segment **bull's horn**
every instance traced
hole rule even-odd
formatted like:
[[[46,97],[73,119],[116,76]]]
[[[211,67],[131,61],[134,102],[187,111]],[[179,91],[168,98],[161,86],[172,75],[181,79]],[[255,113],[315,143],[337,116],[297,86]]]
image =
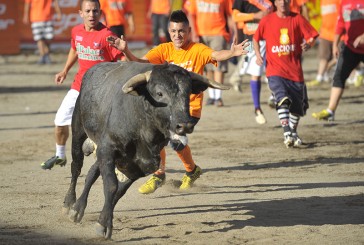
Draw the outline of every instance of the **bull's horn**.
[[[134,95],[138,95],[138,94],[135,90],[136,87],[142,84],[144,84],[148,82],[152,71],[147,71],[147,72],[140,74],[137,75],[131,78],[123,85],[122,90],[124,93]]]
[[[200,81],[204,83],[209,87],[222,90],[228,90],[231,88],[215,81],[207,79],[207,78],[203,76],[193,72],[189,72],[192,79]]]

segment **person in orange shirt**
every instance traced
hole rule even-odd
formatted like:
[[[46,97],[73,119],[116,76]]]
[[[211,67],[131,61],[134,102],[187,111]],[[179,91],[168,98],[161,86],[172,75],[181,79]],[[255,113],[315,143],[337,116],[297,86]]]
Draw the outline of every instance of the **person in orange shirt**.
[[[191,23],[192,31],[192,40],[196,42],[200,41],[215,50],[222,50],[227,48],[230,40],[231,33],[234,33],[232,17],[232,0],[188,0],[185,5],[189,15],[189,19]],[[217,68],[212,65],[207,65],[205,68],[207,77],[220,83],[224,83],[224,75],[228,70],[228,63],[225,59],[225,61],[218,62]],[[223,106],[222,91],[218,89],[208,88],[209,98],[206,105],[212,105],[214,104],[219,107]]]
[[[32,32],[34,41],[36,41],[40,57],[38,64],[50,64],[51,60],[49,55],[50,53],[50,42],[54,37],[53,20],[52,22],[53,12],[52,3],[57,14],[56,16],[57,20],[61,20],[61,10],[58,3],[58,0],[25,0],[24,8],[23,23],[27,25],[31,23]]]
[[[291,12],[298,13],[296,14],[301,14],[305,19],[309,21],[309,16],[308,9],[306,5],[306,3],[309,1],[307,0],[291,0],[290,3],[290,8]]]
[[[152,24],[153,40],[153,46],[157,46],[158,45],[162,42],[159,35],[159,29],[162,29],[163,32],[167,43],[171,41],[168,30],[168,20],[171,9],[171,4],[172,6],[171,0],[151,0],[150,3],[149,9],[147,15],[151,20]]]
[[[109,29],[119,37],[122,35],[125,35],[126,26],[128,26],[130,33],[134,33],[135,29],[134,20],[132,12],[132,0],[100,0],[101,8],[105,17],[106,25]]]
[[[249,52],[245,50],[249,45],[246,40],[238,44],[234,40],[230,50],[226,50],[216,51],[212,49],[204,44],[191,41],[191,28],[186,14],[182,10],[172,11],[169,21],[169,31],[172,41],[167,43],[160,44],[152,49],[145,55],[141,58],[135,57],[128,48],[126,41],[121,38],[113,39],[112,37],[109,41],[112,46],[124,52],[128,60],[147,63],[162,64],[166,62],[180,66],[188,70],[202,75],[205,65],[209,63],[216,65],[218,61],[223,61],[235,57],[245,55]],[[191,150],[187,144],[187,136],[174,143],[170,142],[171,147],[175,150],[182,161],[186,170],[180,189],[185,190],[191,188],[196,179],[202,174],[201,168],[195,164],[192,158]],[[144,184],[139,189],[139,193],[146,194],[152,193],[165,182],[166,175],[165,172],[166,157],[165,148],[161,152],[161,158],[160,169]],[[201,116],[203,93],[198,94],[191,94],[190,99],[190,114],[195,119],[196,125]]]
[[[336,60],[333,56],[332,47],[335,33],[336,23],[338,17],[338,13],[340,2],[340,0],[321,0],[320,4],[321,10],[321,18],[322,22],[320,31],[318,52],[319,64],[316,79],[306,83],[307,86],[315,86],[319,85],[323,82],[329,82],[328,68],[336,63]]]

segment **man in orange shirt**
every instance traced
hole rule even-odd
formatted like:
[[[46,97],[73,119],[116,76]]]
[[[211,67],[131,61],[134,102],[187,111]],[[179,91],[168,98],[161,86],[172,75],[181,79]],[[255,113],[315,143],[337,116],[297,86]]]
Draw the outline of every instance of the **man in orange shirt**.
[[[189,0],[184,4],[188,12],[192,30],[192,40],[196,42],[200,41],[215,50],[222,50],[227,48],[230,40],[230,33],[234,33],[233,29],[232,12],[232,0]],[[205,67],[207,77],[220,83],[224,83],[224,75],[228,70],[228,63],[225,59],[225,61],[218,62],[217,68],[210,64]],[[209,94],[209,98],[206,104],[210,105],[214,104],[219,107],[223,106],[222,91],[217,89],[209,88],[208,90]],[[230,30],[226,27],[230,26]]]
[[[161,42],[161,40],[159,34],[159,29],[162,29],[163,32],[167,43],[171,41],[168,30],[168,20],[171,9],[171,0],[151,0],[147,16],[152,19],[151,20],[152,24],[153,40],[153,46],[158,46]]]
[[[25,0],[23,20],[23,23],[27,25],[31,22],[31,25],[34,41],[36,41],[39,52],[40,58],[37,64],[50,64],[51,60],[49,55],[50,53],[50,41],[54,38],[53,20],[52,22],[53,12],[52,3],[54,4],[54,8],[57,14],[57,20],[61,20],[61,12],[60,8],[58,4],[58,0]]]
[[[128,26],[130,33],[134,33],[135,29],[134,20],[132,12],[132,0],[100,0],[101,9],[105,17],[106,25],[109,29],[119,37],[122,35],[125,35],[125,27]]]
[[[323,81],[328,82],[329,80],[329,76],[327,72],[329,64],[335,64],[337,60],[333,58],[332,47],[335,33],[336,23],[338,17],[338,13],[340,2],[340,0],[321,0],[320,4],[321,8],[321,18],[322,22],[320,31],[319,42],[318,55],[319,61],[319,65],[317,74],[316,79],[306,83],[307,86],[315,86],[320,85]]]
[[[182,10],[173,11],[170,17],[169,31],[172,41],[167,43],[160,44],[149,51],[146,55],[141,58],[135,57],[128,48],[126,42],[122,38],[115,39],[111,38],[109,41],[111,45],[124,52],[127,58],[132,61],[157,64],[162,64],[166,62],[180,66],[188,70],[202,75],[205,64],[211,63],[216,65],[218,61],[224,61],[236,56],[246,55],[249,52],[244,49],[249,45],[246,40],[238,44],[234,40],[230,50],[226,50],[216,51],[201,43],[192,42],[190,38],[191,34],[191,29],[187,17]],[[179,139],[180,141],[170,144],[182,161],[186,170],[180,189],[185,190],[191,188],[195,180],[202,174],[202,170],[193,162],[191,151],[187,143],[187,137]],[[143,185],[139,189],[139,193],[146,194],[152,193],[165,182],[165,171],[166,157],[165,148],[161,152],[161,158],[160,169]],[[190,99],[190,113],[197,123],[201,115],[203,95],[203,93],[198,94],[191,94]]]

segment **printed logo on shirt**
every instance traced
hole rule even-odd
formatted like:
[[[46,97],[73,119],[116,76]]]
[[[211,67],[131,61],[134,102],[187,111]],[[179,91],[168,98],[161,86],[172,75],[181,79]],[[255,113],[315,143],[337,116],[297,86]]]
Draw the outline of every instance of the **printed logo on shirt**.
[[[78,41],[80,41],[80,43],[83,39],[83,37],[81,36],[76,35],[76,36],[75,40]]]
[[[78,58],[83,60],[96,61],[101,61],[105,60],[103,54],[102,50],[98,49],[93,49],[89,47],[90,46],[85,47],[81,44],[80,43],[76,43],[76,49],[78,54]]]
[[[294,52],[295,48],[295,46],[294,44],[290,44],[290,39],[288,34],[288,30],[287,28],[283,28],[281,29],[280,30],[280,37],[279,42],[280,40],[280,45],[276,45],[272,46],[272,53],[278,53],[278,55],[279,57],[283,55],[288,55],[291,53],[289,52]]]
[[[336,14],[338,10],[337,9],[336,4],[329,4],[331,5],[327,5],[321,6],[321,15],[323,15]]]
[[[109,5],[110,9],[115,10],[121,10],[125,9],[125,5],[127,5],[123,2],[113,2],[108,4],[111,4]]]
[[[172,61],[168,63],[173,64],[183,68],[186,70],[191,72],[192,70],[193,72],[194,65],[193,67],[193,62],[191,61],[187,61],[183,63],[177,64]]]
[[[349,8],[344,8],[348,6],[343,6],[343,18],[345,22],[350,22],[358,20],[360,20],[364,19],[364,8],[351,9],[348,7]]]
[[[94,42],[94,48],[100,48],[100,43]]]
[[[219,9],[220,5],[216,3],[211,3],[202,1],[198,1],[197,6],[198,12],[205,13],[219,13]]]

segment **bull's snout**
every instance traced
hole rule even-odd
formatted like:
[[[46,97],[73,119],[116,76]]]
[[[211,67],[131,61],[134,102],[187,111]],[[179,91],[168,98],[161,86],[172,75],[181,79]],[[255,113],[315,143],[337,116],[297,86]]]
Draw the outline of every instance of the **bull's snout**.
[[[195,123],[179,123],[178,125],[177,123],[176,129],[176,133],[179,135],[183,135],[192,133],[194,129]]]

